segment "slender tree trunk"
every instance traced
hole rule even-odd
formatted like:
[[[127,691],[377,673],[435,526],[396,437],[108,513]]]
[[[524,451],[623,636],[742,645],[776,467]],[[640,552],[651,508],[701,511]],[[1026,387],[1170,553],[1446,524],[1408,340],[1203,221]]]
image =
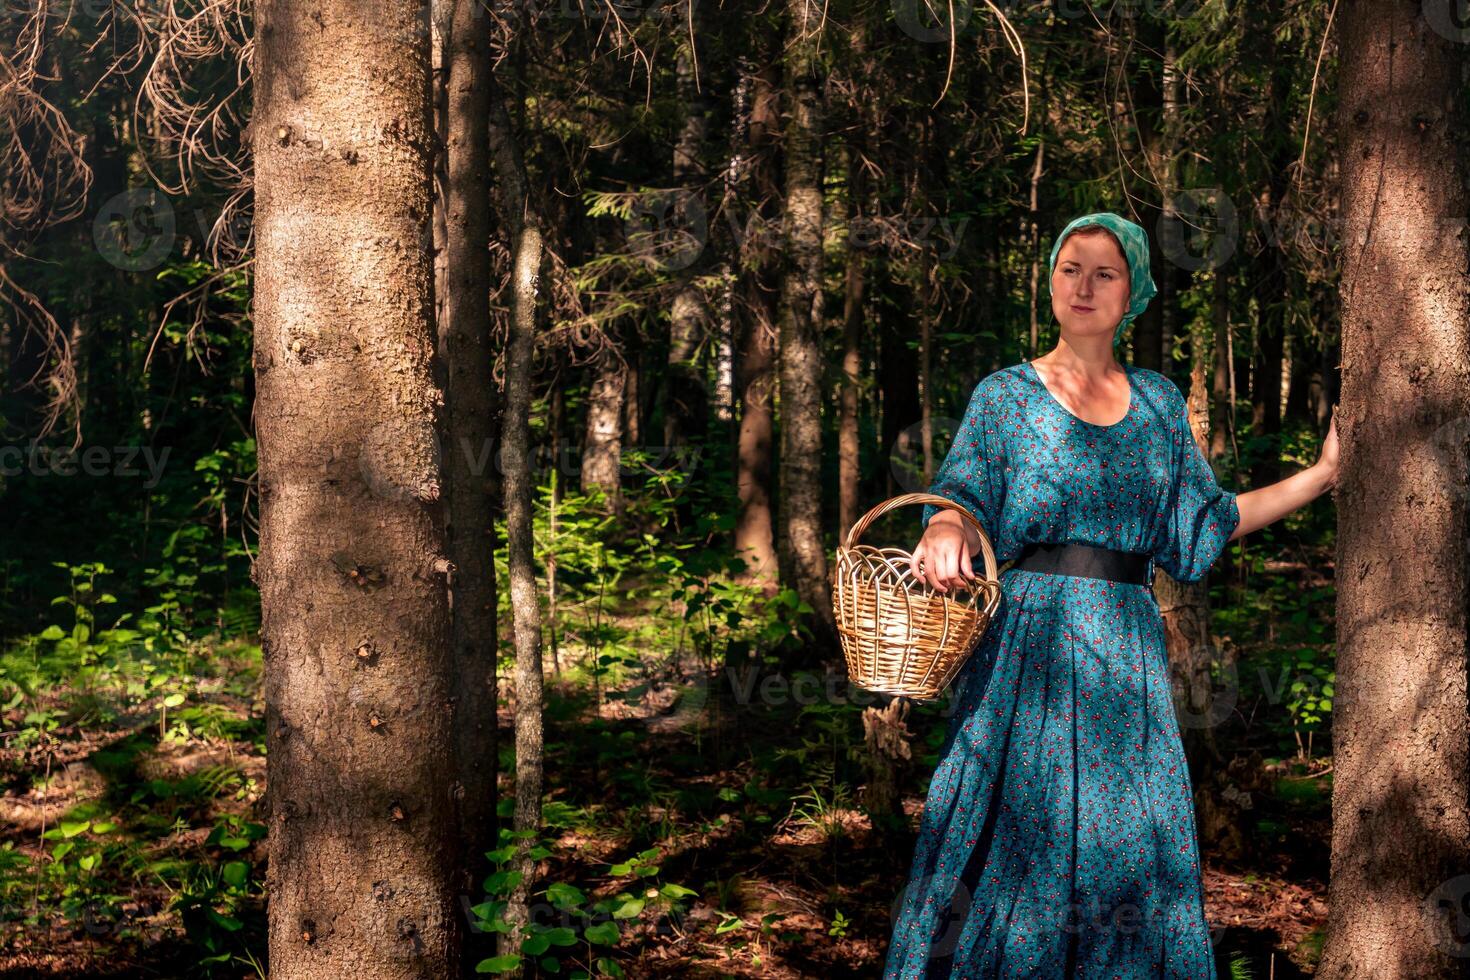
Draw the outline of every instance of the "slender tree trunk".
[[[775,334],[774,311],[761,296],[746,296],[754,306],[742,318],[738,381],[742,409],[738,435],[737,458],[737,487],[739,510],[735,532],[735,552],[744,559],[751,579],[761,581],[773,589],[778,579],[771,494],[772,454],[774,438],[773,399],[775,376]]]
[[[664,413],[664,444],[669,447],[685,446],[691,435],[703,435],[707,424],[708,393],[697,357],[711,315],[703,292],[696,282],[696,276],[706,265],[702,252],[700,257],[679,273],[677,290],[670,311],[670,340]],[[699,6],[692,14],[696,21],[676,61],[676,83],[686,117],[674,150],[673,175],[678,192],[700,199],[705,169],[700,158],[706,135],[706,108],[695,81],[695,50],[687,46],[699,42]]]
[[[1262,132],[1268,161],[1267,179],[1258,196],[1258,224],[1269,231],[1263,249],[1252,262],[1252,288],[1257,298],[1256,345],[1252,370],[1253,435],[1270,437],[1272,450],[1259,458],[1252,469],[1252,481],[1257,486],[1267,485],[1283,476],[1277,439],[1281,432],[1282,410],[1281,383],[1291,284],[1287,257],[1281,237],[1291,223],[1290,179],[1299,149],[1297,141],[1290,136],[1289,116],[1294,60],[1291,51],[1280,51],[1275,32],[1286,15],[1284,0],[1266,0],[1255,47],[1269,75]]]
[[[445,534],[452,564],[451,601],[456,689],[456,800],[459,806],[459,905],[466,910],[482,899],[480,884],[492,868],[484,854],[497,845],[497,591],[494,561],[494,501],[499,493],[493,460],[498,392],[493,376],[489,297],[491,223],[489,133],[492,59],[476,0],[438,0],[436,11],[441,34],[446,180],[437,209],[443,220],[445,239],[442,252],[444,293],[439,297],[439,348],[447,388],[443,441],[448,522]],[[478,948],[463,964],[468,976],[480,958]]]
[[[504,499],[515,665],[515,796],[513,826],[516,833],[531,832],[532,836],[517,840],[517,852],[508,869],[522,876],[507,901],[504,917],[513,929],[500,935],[500,955],[518,954],[529,918],[529,898],[535,886],[535,863],[528,852],[541,828],[541,803],[544,781],[543,677],[541,626],[533,541],[534,462],[530,431],[533,356],[536,330],[536,299],[543,248],[540,219],[504,98],[492,92],[489,140],[499,180],[503,221],[511,236],[512,277],[510,319],[506,358],[503,433]]]
[[[1038,138],[1036,153],[1032,169],[1029,208],[1030,295],[1030,312],[1028,358],[1034,360],[1038,355],[1041,286],[1040,281],[1041,271],[1039,191],[1044,168],[1045,138]]]
[[[1315,422],[1312,410],[1314,392],[1320,392],[1320,358],[1305,337],[1293,336],[1290,346],[1290,377],[1283,417],[1299,423]]]
[[[262,545],[254,572],[261,591],[270,810],[269,951],[272,978],[371,977],[444,979],[459,971],[459,933],[452,870],[458,856],[451,785],[453,668],[444,515],[435,433],[442,392],[433,382],[432,149],[429,7],[385,0],[366,23],[356,2],[324,0],[309,7],[269,0],[256,7],[254,138],[256,281],[253,306]]]
[[[643,376],[639,359],[635,350],[627,360],[626,365],[623,402],[623,433],[627,445],[636,447],[641,445],[643,437],[641,402],[641,391]]]
[[[713,429],[722,437],[724,450],[733,461],[738,451],[738,421],[736,389],[739,327],[737,315],[739,278],[736,266],[739,256],[739,245],[735,235],[725,233],[731,224],[727,221],[724,229],[712,230],[711,239],[715,244],[716,277],[720,283],[713,310],[714,378],[713,418],[718,424]],[[721,212],[728,215],[747,209],[751,203],[740,196],[741,170],[745,163],[741,156],[746,144],[751,83],[742,61],[738,56],[729,60],[724,78],[726,87],[731,91],[731,106],[725,157],[721,167]],[[721,451],[721,443],[712,439],[711,450]]]
[[[1254,394],[1258,381],[1257,374],[1255,370],[1254,357],[1259,331],[1257,324],[1252,320],[1248,325],[1248,330],[1242,335],[1237,335],[1233,341],[1233,364],[1236,383],[1236,398],[1254,405]],[[1254,419],[1254,408],[1251,415]]]
[[[714,322],[715,390],[714,395],[713,418],[720,423],[720,431],[728,432],[730,423],[734,420],[734,386],[735,356],[734,345],[735,327],[733,313],[733,277],[728,254],[720,268],[718,275],[723,284],[718,305],[718,314]]]
[[[881,349],[877,374],[883,401],[881,458],[891,462],[883,467],[886,481],[885,498],[908,490],[897,484],[891,460],[895,457],[910,461],[916,456],[913,441],[908,434],[909,428],[922,419],[917,380],[919,372],[918,353],[907,344],[915,332],[913,318],[908,312],[907,292],[892,279],[890,262],[880,258],[875,263],[874,287],[885,294],[879,306],[880,345]]]
[[[924,301],[922,289],[918,295],[920,330],[918,386],[920,399],[920,435],[921,483],[926,488],[932,484],[934,477],[933,442],[933,408],[931,386],[931,366],[932,306]]]
[[[1210,637],[1207,581],[1181,583],[1160,571],[1155,578],[1154,592],[1162,615],[1171,675],[1176,682],[1176,706],[1193,785],[1199,787],[1208,771],[1222,760],[1214,743],[1214,727],[1222,719],[1215,717],[1210,672],[1215,653]],[[1209,441],[1209,396],[1204,358],[1198,354],[1204,344],[1196,344],[1187,399],[1191,429],[1203,453]]]
[[[1207,582],[1179,583],[1163,573],[1156,578],[1155,590],[1164,623],[1177,715],[1185,747],[1201,844],[1227,857],[1237,857],[1245,851],[1245,838],[1241,828],[1250,822],[1239,795],[1223,792],[1230,783],[1215,736],[1216,727],[1228,719],[1235,706],[1238,687],[1228,683],[1223,691],[1214,690],[1211,679],[1212,662],[1218,657],[1222,676],[1228,680],[1239,675],[1233,647],[1220,647],[1211,640]],[[1227,308],[1222,307],[1227,295],[1216,269],[1214,324],[1197,328],[1191,340],[1192,371],[1187,400],[1192,430],[1202,452],[1210,442],[1209,427],[1224,424],[1221,415],[1210,411],[1205,352],[1209,349],[1206,332],[1228,330]],[[1221,386],[1220,369],[1229,337],[1225,337],[1215,352],[1212,386]],[[1228,574],[1228,550],[1213,574]]]
[[[751,163],[749,196],[756,202],[754,219],[748,223],[739,246],[742,256],[739,286],[736,386],[741,407],[736,454],[737,491],[740,505],[735,531],[735,552],[745,560],[749,580],[760,583],[765,591],[773,594],[778,584],[771,487],[774,428],[775,348],[777,315],[775,258],[764,239],[767,216],[774,220],[779,215],[779,179],[774,156],[779,125],[778,91],[771,66],[763,66],[749,74],[751,101],[745,144]]]
[[[815,0],[787,0],[788,42],[784,59],[786,90],[792,95],[784,141],[785,177],[786,260],[782,294],[780,338],[780,528],[791,582],[799,597],[811,606],[819,647],[835,648],[836,636],[822,523],[822,423],[821,410],[824,375],[820,338],[822,289],[822,101],[816,49],[823,9]]]
[[[983,260],[976,274],[982,288],[980,308],[982,312],[981,322],[987,322],[1002,305],[1002,242],[997,223],[990,221],[992,234],[987,235],[983,248]],[[991,345],[987,354],[985,376],[1001,369],[1009,349],[1003,338],[998,336],[996,342]]]
[[[863,329],[864,251],[851,235],[848,242],[844,292],[844,321],[843,384],[840,397],[839,446],[839,540],[844,540],[848,531],[859,517],[860,464],[859,425],[860,421]],[[848,164],[849,216],[850,227],[860,221],[865,189],[856,152],[850,152]]]
[[[1181,583],[1160,572],[1153,587],[1161,611],[1178,715],[1192,783],[1198,790],[1206,774],[1221,760],[1215,745],[1211,669],[1215,651],[1210,640],[1207,582]],[[1178,190],[1181,182],[1178,146],[1181,78],[1174,43],[1166,28],[1161,26],[1162,47],[1161,128],[1156,140],[1158,151],[1155,171],[1162,176],[1163,222],[1172,222],[1183,240],[1188,233],[1178,212]],[[1160,371],[1171,378],[1175,374],[1174,346],[1188,339],[1182,305],[1183,297],[1193,278],[1184,265],[1186,255],[1166,256],[1163,265],[1153,271],[1159,285]],[[1190,372],[1186,389],[1191,429],[1202,451],[1207,451],[1210,424],[1209,399],[1202,343],[1190,343]]]
[[[1286,279],[1272,255],[1277,250],[1271,247],[1257,264],[1256,280],[1267,284],[1261,295],[1262,306],[1257,333],[1258,342],[1252,366],[1252,414],[1253,436],[1279,437],[1281,429],[1281,384],[1285,322],[1285,314],[1277,300],[1286,295]],[[1254,485],[1263,486],[1276,481],[1282,474],[1278,447],[1259,457],[1251,470]]]
[[[548,534],[551,541],[556,543],[559,533],[559,511],[563,496],[564,475],[561,464],[561,432],[564,415],[564,391],[562,386],[554,384],[550,399],[548,425],[551,463],[550,470],[551,494],[548,518]],[[555,547],[547,548],[545,558],[546,586],[548,597],[547,624],[553,676],[559,681],[561,677],[559,657],[558,601],[559,595],[557,577],[559,560]]]
[[[1048,114],[1049,74],[1051,50],[1048,46],[1039,69],[1038,122],[1044,127],[1036,133],[1037,146],[1030,177],[1027,231],[1027,245],[1029,261],[1029,333],[1023,357],[1031,361],[1037,357],[1040,342],[1041,298],[1044,290],[1041,282],[1043,259],[1041,252],[1041,208],[1040,195],[1045,169],[1046,140],[1044,126]]]
[[[1137,137],[1141,156],[1147,160],[1149,173],[1165,175],[1170,149],[1165,114],[1164,80],[1160,68],[1150,66],[1138,71],[1137,126]],[[1160,295],[1153,300],[1125,334],[1119,346],[1131,346],[1131,361],[1136,365],[1162,372],[1165,366],[1163,360],[1164,296]],[[1162,249],[1162,235],[1156,233],[1157,219],[1162,212],[1168,188],[1148,186],[1141,193],[1143,212],[1133,218],[1149,232],[1149,262],[1156,284],[1170,266],[1170,260]],[[1168,25],[1153,12],[1138,16],[1136,23],[1142,51],[1164,52],[1167,42]],[[1115,112],[1128,113],[1128,107],[1115,103]]]
[[[1466,238],[1464,44],[1450,41],[1425,21],[1437,11],[1447,25],[1453,9],[1407,0],[1346,0],[1339,13],[1340,97],[1337,119],[1342,167],[1342,404],[1338,422],[1344,466],[1339,481],[1337,676],[1334,722],[1333,834],[1326,951],[1315,976],[1327,978],[1464,977],[1466,968],[1462,905],[1470,857],[1470,735],[1467,731],[1470,569],[1467,565],[1467,447],[1470,431],[1470,302],[1465,273],[1470,256]]]
[[[1230,378],[1230,312],[1229,281],[1222,268],[1216,268],[1213,273],[1212,304],[1212,318],[1215,330],[1210,430],[1211,438],[1207,458],[1214,462],[1226,455],[1232,389]]]
[[[1179,68],[1176,42],[1166,31],[1162,65],[1162,139],[1163,155],[1160,172],[1164,178],[1163,221],[1178,220],[1178,200],[1182,184],[1180,135],[1183,129],[1181,115],[1183,74]],[[1159,290],[1161,371],[1173,380],[1178,377],[1181,354],[1176,356],[1175,347],[1191,341],[1183,300],[1193,281],[1193,271],[1181,256],[1166,259],[1162,267],[1154,270]],[[1199,361],[1190,354],[1190,374],[1181,387],[1193,386],[1193,368]]]
[[[692,436],[704,434],[708,416],[708,393],[698,360],[704,333],[710,318],[710,311],[700,288],[691,281],[680,287],[670,310],[671,338],[664,408],[664,444],[669,447],[684,447]]]

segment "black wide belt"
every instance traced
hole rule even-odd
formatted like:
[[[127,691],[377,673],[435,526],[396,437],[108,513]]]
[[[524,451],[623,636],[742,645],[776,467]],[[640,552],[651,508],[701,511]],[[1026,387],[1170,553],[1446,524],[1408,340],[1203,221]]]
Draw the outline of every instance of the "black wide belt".
[[[1026,545],[1012,567],[1021,570],[1104,579],[1130,584],[1152,586],[1151,555],[1129,552],[1076,542],[1061,543],[1034,543]]]

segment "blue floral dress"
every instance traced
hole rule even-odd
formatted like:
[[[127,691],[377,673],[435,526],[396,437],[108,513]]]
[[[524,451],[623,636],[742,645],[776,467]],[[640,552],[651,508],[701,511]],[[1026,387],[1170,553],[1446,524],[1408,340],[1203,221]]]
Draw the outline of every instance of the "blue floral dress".
[[[929,790],[906,890],[898,901],[884,978],[1216,978],[1211,937],[1206,920],[1192,796],[1172,695],[1160,612],[1149,586],[1013,569],[1001,573],[1003,596],[994,621],[954,682],[959,692]],[[1074,417],[1049,391],[1029,362],[999,370],[979,383],[931,491],[968,508],[986,529],[1000,562],[1017,557],[1026,543],[1077,541],[1151,555],[1154,565],[1181,582],[1203,579],[1240,521],[1236,494],[1221,488],[1189,432],[1184,397],[1174,382],[1149,369],[1126,365],[1132,395],[1127,415],[1115,425],[1099,426]],[[938,508],[924,507],[924,526]]]

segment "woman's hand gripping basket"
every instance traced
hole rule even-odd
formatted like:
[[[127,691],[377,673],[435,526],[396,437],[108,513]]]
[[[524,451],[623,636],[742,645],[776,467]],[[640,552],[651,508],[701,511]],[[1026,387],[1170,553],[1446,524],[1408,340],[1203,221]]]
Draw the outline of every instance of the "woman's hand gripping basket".
[[[851,682],[864,689],[924,701],[937,699],[979,643],[1002,599],[993,546],[978,520],[963,507],[935,494],[911,493],[889,499],[870,510],[851,527],[845,545],[837,549],[833,591],[836,620]],[[874,521],[898,507],[927,503],[957,511],[979,534],[985,569],[984,578],[946,594],[937,592],[922,579],[914,579],[910,569],[912,553],[899,548],[879,548],[855,543]]]

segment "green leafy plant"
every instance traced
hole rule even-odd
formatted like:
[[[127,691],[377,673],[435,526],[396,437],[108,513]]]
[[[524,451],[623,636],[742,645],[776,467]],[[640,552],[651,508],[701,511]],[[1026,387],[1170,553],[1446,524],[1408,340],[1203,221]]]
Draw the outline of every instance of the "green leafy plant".
[[[105,870],[119,859],[122,848],[109,840],[118,828],[111,821],[94,818],[96,807],[86,806],[75,809],[42,835],[43,840],[52,842],[44,870],[44,877],[50,893],[48,902],[69,920],[76,922],[88,921],[115,911],[126,897],[115,892]]]
[[[522,970],[525,960],[532,957],[543,971],[559,974],[570,966],[570,978],[624,977],[623,971],[614,958],[599,951],[599,947],[616,948],[625,938],[619,923],[651,913],[678,914],[695,892],[676,883],[648,884],[623,890],[608,898],[592,901],[582,890],[567,882],[551,882],[540,892],[546,903],[560,915],[560,924],[551,926],[533,921],[526,924],[518,953],[490,957],[475,966],[480,973],[510,973]],[[488,899],[472,909],[484,930],[508,934],[513,930],[504,917],[508,897],[521,880],[521,873],[507,868],[523,845],[529,858],[538,861],[552,857],[554,843],[530,831],[500,831],[501,846],[485,853],[497,869],[483,883]],[[657,849],[646,849],[628,860],[610,865],[608,875],[638,880],[656,877],[660,870]]]
[[[1290,684],[1286,706],[1292,721],[1299,759],[1309,763],[1312,753],[1312,736],[1321,726],[1332,709],[1335,678],[1335,671],[1328,665],[1320,661],[1315,649],[1303,648],[1297,652],[1296,668],[1298,675]]]
[[[241,910],[246,903],[264,898],[264,881],[255,874],[255,866],[245,855],[255,842],[265,837],[267,827],[236,814],[227,814],[219,817],[204,844],[211,853],[211,859],[195,866],[172,896],[170,909],[179,913],[187,936],[204,954],[198,963],[208,971],[232,964],[258,965],[248,947]]]

